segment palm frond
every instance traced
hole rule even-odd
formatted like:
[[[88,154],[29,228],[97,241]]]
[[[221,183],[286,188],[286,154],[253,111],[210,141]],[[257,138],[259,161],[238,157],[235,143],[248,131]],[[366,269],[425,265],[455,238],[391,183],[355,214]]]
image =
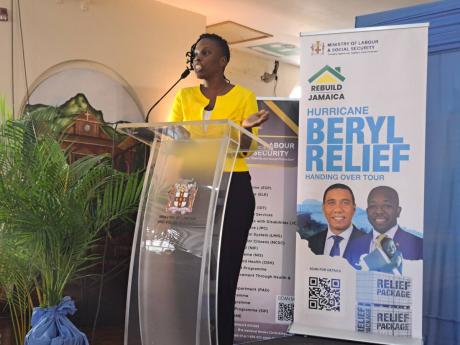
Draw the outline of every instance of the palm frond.
[[[13,119],[13,115],[6,105],[6,101],[4,97],[0,97],[0,124],[4,123],[9,120],[11,120]]]
[[[4,294],[10,314],[17,345],[23,344],[25,335],[29,327],[32,308],[32,303],[31,292],[33,288],[33,279],[37,276],[37,272],[29,265],[29,258],[28,254],[14,243],[14,238],[8,236],[4,233],[0,231],[0,287]]]
[[[57,108],[49,112],[30,114],[19,121],[8,121],[0,125],[0,215],[1,233],[15,239],[15,246],[34,254],[28,264],[38,273],[39,279],[33,278],[43,296],[42,301],[44,305],[50,306],[58,303],[62,297],[63,289],[74,277],[83,272],[94,263],[94,256],[88,256],[88,250],[102,230],[115,219],[125,219],[130,214],[136,211],[142,187],[142,174],[127,175],[114,170],[107,155],[84,158],[69,164],[65,152],[61,148],[58,138],[46,130],[44,122],[57,120]]]
[[[43,108],[39,108],[30,112],[24,113],[21,119],[27,125],[29,130],[34,133],[35,138],[53,138],[58,140],[63,132],[63,128],[59,125],[61,116],[60,110],[56,107],[47,106]]]
[[[101,194],[99,194],[93,209],[95,221],[94,223],[95,231],[100,231],[113,220],[123,217],[124,215],[131,214],[137,210],[139,199],[142,191],[143,183],[143,175],[139,173],[128,175],[118,173],[114,175],[110,182],[105,187]]]

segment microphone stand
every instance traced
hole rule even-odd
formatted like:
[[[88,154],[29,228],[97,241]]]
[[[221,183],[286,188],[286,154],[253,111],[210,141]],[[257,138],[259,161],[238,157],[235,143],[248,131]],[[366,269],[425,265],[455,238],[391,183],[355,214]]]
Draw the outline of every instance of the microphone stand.
[[[155,108],[157,104],[159,104],[164,97],[182,80],[186,78],[190,73],[190,69],[186,68],[177,81],[163,94],[161,98],[156,101],[150,108],[147,113],[145,120],[145,122],[149,123],[149,118],[151,111]]]

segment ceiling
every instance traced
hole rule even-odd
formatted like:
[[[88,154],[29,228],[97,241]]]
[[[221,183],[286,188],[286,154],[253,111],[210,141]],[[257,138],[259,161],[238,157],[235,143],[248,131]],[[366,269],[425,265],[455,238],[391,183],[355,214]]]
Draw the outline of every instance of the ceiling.
[[[298,47],[299,32],[312,32],[339,29],[353,28],[355,16],[405,7],[426,3],[435,2],[434,0],[158,0],[167,4],[204,15],[207,19],[207,26],[226,21],[232,21],[243,25],[272,35],[272,37],[231,45],[232,47],[256,54],[260,53],[277,56],[280,60],[299,65],[299,55],[295,52],[291,52],[291,55],[284,56],[262,49],[249,48],[254,46],[278,43],[287,47]]]

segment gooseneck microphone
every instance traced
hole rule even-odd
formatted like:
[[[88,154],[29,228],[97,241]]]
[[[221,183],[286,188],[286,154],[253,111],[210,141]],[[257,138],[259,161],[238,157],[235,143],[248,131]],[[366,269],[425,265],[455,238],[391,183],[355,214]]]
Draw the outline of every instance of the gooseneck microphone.
[[[186,78],[190,73],[190,69],[188,68],[186,68],[177,81],[161,96],[161,98],[156,101],[150,108],[147,113],[145,120],[145,122],[148,122],[150,113],[173,88],[182,80]]]

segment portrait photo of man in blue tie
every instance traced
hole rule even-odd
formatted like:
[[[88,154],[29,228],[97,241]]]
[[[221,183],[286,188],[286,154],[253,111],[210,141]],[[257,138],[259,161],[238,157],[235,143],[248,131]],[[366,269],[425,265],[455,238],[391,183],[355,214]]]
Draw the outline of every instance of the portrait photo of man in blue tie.
[[[337,183],[330,186],[324,191],[322,209],[327,222],[327,229],[324,230],[308,238],[309,247],[314,254],[319,255],[328,255],[332,257],[338,256],[343,257],[347,255],[348,243],[353,240],[365,234],[359,230],[352,224],[352,220],[356,207],[354,195],[350,187],[344,184]]]

